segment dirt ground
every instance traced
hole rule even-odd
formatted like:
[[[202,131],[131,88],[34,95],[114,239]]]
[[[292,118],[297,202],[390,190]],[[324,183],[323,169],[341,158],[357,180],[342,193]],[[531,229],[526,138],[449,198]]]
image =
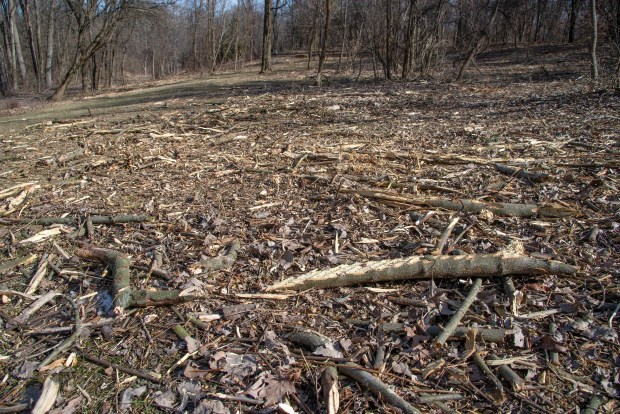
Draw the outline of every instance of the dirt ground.
[[[441,80],[387,82],[328,72],[328,84],[318,89],[303,61],[288,57],[277,59],[274,74],[256,75],[256,68],[52,104],[31,100],[0,114],[0,339],[0,409],[29,409],[46,387],[56,412],[139,412],[258,413],[283,412],[331,412],[337,400],[341,412],[555,412],[617,412],[620,387],[620,346],[618,331],[620,256],[620,94],[590,87],[582,48],[534,50],[496,50],[480,56],[466,83],[459,85]],[[439,277],[271,292],[268,287],[287,278],[342,265],[419,257],[432,263],[439,258],[505,257],[504,252],[538,262],[528,275],[456,274]],[[131,263],[131,294],[179,289],[191,302],[117,309],[125,288],[117,289],[119,262],[87,258],[91,247],[110,249]],[[439,345],[435,338],[460,313],[461,334]],[[542,264],[561,263],[575,270],[567,274],[541,269]],[[479,288],[472,305],[462,309],[469,291]],[[63,340],[69,347],[41,364]],[[60,294],[35,311],[31,306],[54,293]],[[384,386],[357,378],[352,371],[373,377]],[[340,375],[335,383],[328,380],[333,366]],[[322,338],[320,346],[308,344],[307,337]],[[396,262],[385,262],[383,274]],[[111,224],[97,216],[115,217]]]

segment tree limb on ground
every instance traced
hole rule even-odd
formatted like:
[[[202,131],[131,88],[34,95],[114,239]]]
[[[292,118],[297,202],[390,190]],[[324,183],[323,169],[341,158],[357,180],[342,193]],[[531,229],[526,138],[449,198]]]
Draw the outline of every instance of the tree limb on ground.
[[[540,217],[565,217],[578,214],[577,210],[563,206],[509,203],[483,202],[475,200],[463,199],[451,199],[427,196],[404,196],[392,192],[364,190],[342,189],[339,192],[347,194],[356,194],[364,197],[393,202],[415,205],[428,206],[450,210],[459,211],[466,211],[472,213],[479,213],[486,210],[498,215],[526,218],[539,216]]]
[[[543,173],[537,173],[529,172],[519,168],[516,168],[501,164],[495,162],[494,166],[497,171],[501,173],[506,175],[513,176],[534,182],[542,181],[549,178],[549,174]]]
[[[397,408],[407,414],[420,414],[420,411],[415,408],[405,400],[397,394],[386,384],[372,374],[362,369],[356,363],[346,363],[338,366],[338,371],[356,381],[362,386],[381,398],[385,403]],[[293,342],[306,347],[314,351],[321,346],[325,346],[332,342],[330,338],[313,332],[306,331],[293,334],[290,338]]]
[[[494,277],[510,275],[576,274],[576,267],[557,261],[529,257],[510,253],[501,252],[493,254],[487,254],[451,256],[416,256],[403,259],[391,259],[372,262],[341,265],[330,269],[315,270],[297,277],[292,277],[267,287],[265,291],[290,290],[303,290],[311,288],[331,288],[370,283],[401,280],[480,277]]]
[[[130,261],[128,257],[117,251],[88,246],[81,249],[76,250],[75,255],[85,259],[99,261],[106,264],[110,269],[113,280],[113,290],[114,310],[115,314],[120,315],[124,314],[124,309],[131,307],[141,307],[182,303],[196,299],[196,296],[190,295],[183,295],[182,291],[176,290],[152,291],[144,290],[132,291],[130,284]]]
[[[20,224],[41,225],[45,226],[55,224],[74,225],[80,222],[85,222],[87,218],[81,217],[53,217],[34,219],[5,219],[0,222],[0,224]],[[108,216],[92,215],[94,216],[89,216],[91,223],[95,225],[100,224],[110,225],[115,224],[145,222],[149,221],[149,216],[145,215],[126,215]]]
[[[230,268],[234,264],[237,259],[237,254],[241,247],[239,241],[233,241],[228,247],[226,254],[222,256],[216,257],[211,258],[203,260],[198,263],[204,273],[208,273],[219,270]]]

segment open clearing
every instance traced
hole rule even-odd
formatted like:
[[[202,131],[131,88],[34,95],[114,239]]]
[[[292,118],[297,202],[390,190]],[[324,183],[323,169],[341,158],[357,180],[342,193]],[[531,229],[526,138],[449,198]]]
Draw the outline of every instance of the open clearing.
[[[304,69],[261,75],[245,71],[17,111],[0,119],[0,277],[2,330],[0,342],[0,407],[36,402],[41,385],[50,376],[61,385],[55,407],[84,412],[183,410],[205,413],[271,412],[277,402],[287,402],[299,412],[326,412],[321,375],[327,366],[343,367],[346,362],[357,363],[422,412],[567,412],[599,402],[608,413],[619,410],[620,347],[616,304],[620,303],[620,95],[611,91],[591,91],[577,62],[584,50],[545,54],[544,72],[539,59],[530,64],[515,50],[482,54],[468,83],[352,81],[335,75],[324,88],[316,88]],[[490,254],[507,250],[543,261],[553,260],[576,267],[576,273],[513,276],[514,292],[504,278],[485,277],[476,299],[459,323],[469,338],[453,338],[436,347],[433,332],[442,331],[471,288],[469,275],[268,293],[265,288],[286,278],[340,265],[419,256]],[[126,310],[124,318],[112,315],[112,267],[73,254],[87,245],[114,250],[130,258],[133,291],[178,288],[200,298],[186,303]],[[339,381],[340,412],[396,412],[393,400],[364,391],[348,374]],[[82,327],[79,337],[43,370],[35,370],[54,344],[69,338],[77,320],[68,303],[75,303]],[[14,292],[65,293],[29,316],[31,301]],[[316,350],[301,346],[297,333],[308,329],[326,336],[327,345]],[[523,380],[509,382],[496,364],[489,367],[499,380],[480,367],[495,354]],[[88,216],[133,216],[138,222],[91,225]],[[512,214],[496,203],[528,205],[532,214]],[[67,217],[64,224],[44,225],[34,219]],[[226,254],[237,241],[241,248],[226,260],[208,260]],[[179,339],[179,324],[192,338]],[[71,352],[77,353],[74,363],[63,364]],[[480,212],[464,207],[486,203]],[[501,338],[486,336],[492,327]],[[44,276],[33,286],[34,275]]]

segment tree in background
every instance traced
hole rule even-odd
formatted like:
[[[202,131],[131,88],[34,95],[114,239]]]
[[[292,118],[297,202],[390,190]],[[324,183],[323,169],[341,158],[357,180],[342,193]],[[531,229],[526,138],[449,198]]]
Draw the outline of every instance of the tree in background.
[[[272,71],[272,65],[271,61],[272,55],[273,26],[272,0],[264,0],[264,21],[262,48],[261,73]]]
[[[230,68],[236,70],[258,59],[262,73],[271,70],[271,54],[282,51],[307,54],[307,68],[322,74],[333,67],[337,72],[361,75],[369,70],[378,78],[393,78],[397,75],[407,79],[456,76],[462,80],[477,55],[490,45],[510,45],[515,48],[526,47],[529,55],[532,45],[589,42],[590,51],[599,52],[596,77],[606,77],[614,73],[620,87],[620,3],[616,0],[597,0],[594,5],[582,0],[329,0],[221,0],[104,0],[0,0],[0,86],[4,95],[32,91],[54,90],[52,99],[59,99],[71,87],[81,87],[84,94],[133,80],[158,79],[185,72],[206,74]],[[593,15],[597,18],[597,50],[592,47]],[[587,62],[593,62],[591,53]]]

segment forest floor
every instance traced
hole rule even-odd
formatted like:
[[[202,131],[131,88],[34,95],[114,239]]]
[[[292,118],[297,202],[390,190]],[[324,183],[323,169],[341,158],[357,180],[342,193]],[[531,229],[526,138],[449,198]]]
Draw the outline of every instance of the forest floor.
[[[341,413],[396,412],[582,412],[618,412],[620,387],[620,320],[620,94],[609,90],[591,90],[584,49],[557,48],[526,58],[524,49],[489,52],[479,57],[465,84],[436,81],[384,82],[328,73],[329,84],[317,89],[301,58],[279,57],[273,74],[257,75],[255,66],[236,74],[225,74],[53,104],[36,103],[1,112],[0,133],[0,412],[13,412],[46,402],[59,412],[187,412],[210,413],[333,412],[338,402]],[[382,275],[392,275],[407,257],[430,264],[419,272],[423,279],[364,283],[274,291],[267,288],[287,278],[347,264],[374,263]],[[170,289],[167,305],[139,307],[138,294],[149,297]],[[514,257],[535,263],[533,268],[504,275]],[[441,342],[436,339],[456,315],[460,329]],[[458,258],[466,263],[493,262],[495,266],[469,268],[444,261]],[[442,260],[449,265],[442,275],[432,269]],[[121,279],[130,265],[131,286]],[[68,348],[49,357],[61,341]],[[469,291],[477,299],[467,307]]]

